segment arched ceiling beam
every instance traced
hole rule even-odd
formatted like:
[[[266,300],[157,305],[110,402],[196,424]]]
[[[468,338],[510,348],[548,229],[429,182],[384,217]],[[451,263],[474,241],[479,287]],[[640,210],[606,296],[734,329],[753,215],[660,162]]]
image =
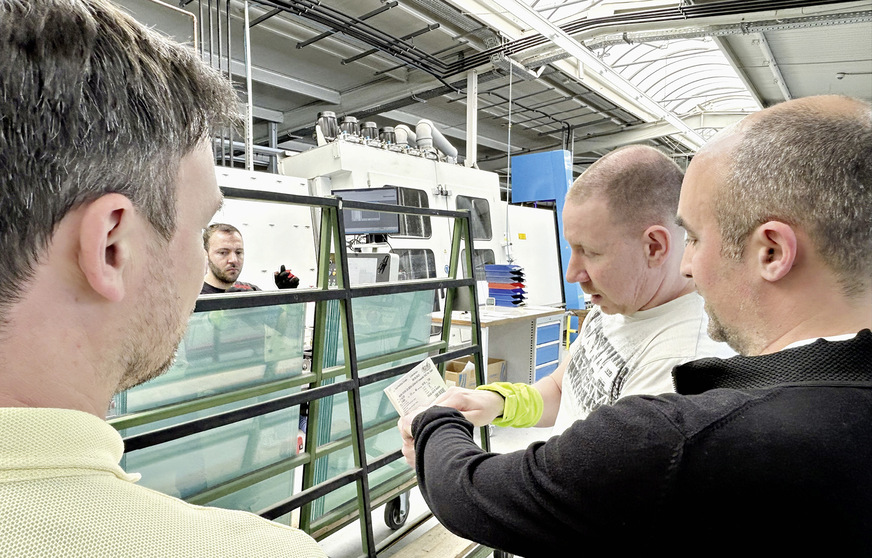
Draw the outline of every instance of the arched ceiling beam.
[[[669,122],[657,122],[628,127],[619,132],[592,137],[575,137],[576,152],[601,151],[607,151],[622,146],[651,140],[675,134],[677,129]],[[721,129],[743,119],[748,114],[723,112],[724,113],[703,113],[680,117],[684,125],[693,129],[712,128]]]

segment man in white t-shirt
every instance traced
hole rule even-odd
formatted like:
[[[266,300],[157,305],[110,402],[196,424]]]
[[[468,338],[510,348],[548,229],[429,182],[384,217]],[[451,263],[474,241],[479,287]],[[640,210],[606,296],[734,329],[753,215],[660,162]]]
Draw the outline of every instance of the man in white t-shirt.
[[[683,175],[679,167],[665,155],[651,147],[636,145],[614,150],[594,163],[573,183],[567,195],[563,214],[564,236],[573,251],[567,270],[567,281],[577,281],[595,306],[586,317],[567,358],[555,372],[532,385],[499,382],[470,390],[453,388],[435,403],[460,409],[477,426],[492,423],[502,426],[554,426],[554,434],[564,431],[574,420],[583,419],[594,409],[630,394],[656,394],[674,391],[671,373],[675,365],[707,356],[731,356],[735,354],[726,344],[713,342],[706,334],[707,318],[692,280],[679,273],[683,250],[683,232],[674,222]]]

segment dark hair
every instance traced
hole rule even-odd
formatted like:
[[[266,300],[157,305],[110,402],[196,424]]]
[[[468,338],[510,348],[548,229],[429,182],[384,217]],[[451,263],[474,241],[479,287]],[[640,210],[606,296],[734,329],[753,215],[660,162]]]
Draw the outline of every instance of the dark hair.
[[[108,193],[125,194],[165,240],[176,230],[176,181],[180,160],[221,127],[234,124],[238,113],[236,96],[230,83],[198,58],[195,52],[146,28],[105,0],[0,0],[0,221],[0,306],[14,302],[48,245],[56,226],[70,210]]]
[[[613,150],[588,167],[573,183],[565,198],[567,202],[581,202],[593,195],[603,195],[607,201],[612,219],[617,223],[643,229],[655,224],[667,226],[673,223],[677,210],[683,174],[679,166],[670,158],[655,148],[643,145],[630,145]]]
[[[235,227],[229,224],[223,223],[213,223],[203,230],[203,245],[205,250],[209,251],[209,243],[211,238],[215,232],[220,232],[233,234],[234,233],[241,235],[241,232]]]

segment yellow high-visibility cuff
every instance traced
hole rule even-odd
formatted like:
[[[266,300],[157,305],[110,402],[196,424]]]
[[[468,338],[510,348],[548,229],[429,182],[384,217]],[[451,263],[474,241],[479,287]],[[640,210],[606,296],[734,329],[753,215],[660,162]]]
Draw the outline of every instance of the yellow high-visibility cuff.
[[[505,400],[503,415],[494,420],[493,424],[497,426],[509,426],[518,428],[531,427],[538,423],[543,413],[544,405],[541,393],[531,385],[523,383],[497,382],[476,387],[476,389],[498,392]]]

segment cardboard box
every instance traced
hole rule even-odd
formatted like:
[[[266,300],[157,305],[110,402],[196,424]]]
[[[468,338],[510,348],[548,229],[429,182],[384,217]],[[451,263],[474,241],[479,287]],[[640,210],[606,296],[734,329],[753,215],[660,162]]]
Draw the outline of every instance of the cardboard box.
[[[475,375],[474,371],[464,373],[462,372],[467,363],[474,360],[472,356],[447,362],[445,368],[445,378],[446,384],[450,387],[454,385],[471,389],[476,386]],[[491,383],[499,381],[507,381],[507,364],[505,360],[489,358],[486,371],[486,382]]]

